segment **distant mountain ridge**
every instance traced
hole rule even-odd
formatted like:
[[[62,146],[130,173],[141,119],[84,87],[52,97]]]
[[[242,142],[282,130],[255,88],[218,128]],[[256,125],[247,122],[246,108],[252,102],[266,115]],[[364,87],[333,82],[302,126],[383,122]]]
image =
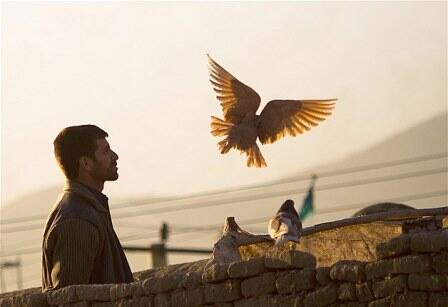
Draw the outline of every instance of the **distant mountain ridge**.
[[[366,148],[362,148],[347,157],[336,162],[332,162],[312,168],[307,171],[298,173],[302,175],[310,173],[340,169],[388,161],[413,158],[432,154],[448,152],[448,113],[441,113],[408,129],[385,138],[383,141],[372,145]],[[278,180],[272,181],[272,183],[278,183],[287,182],[296,176],[292,175]]]

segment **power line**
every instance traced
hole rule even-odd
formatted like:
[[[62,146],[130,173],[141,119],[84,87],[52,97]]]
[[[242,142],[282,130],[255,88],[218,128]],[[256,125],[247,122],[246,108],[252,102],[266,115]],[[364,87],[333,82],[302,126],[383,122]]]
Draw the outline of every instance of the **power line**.
[[[249,186],[238,188],[207,192],[180,197],[167,201],[157,201],[135,204],[119,204],[111,206],[111,210],[124,209],[135,207],[157,204],[167,204],[181,200],[195,199],[200,197],[224,194],[228,193],[244,191],[265,187],[269,187],[297,181],[309,180],[311,175],[303,175],[292,177],[278,181],[254,186]],[[448,156],[448,152],[443,152],[412,158],[395,160],[370,164],[331,171],[322,172],[318,174],[320,178],[342,175],[363,171],[407,164],[444,158]],[[40,215],[34,215],[5,219],[3,219],[0,223],[2,225],[25,222],[29,221],[46,219],[47,215]]]
[[[304,189],[291,189],[283,191],[273,192],[266,192],[255,195],[242,196],[229,198],[186,205],[178,205],[170,207],[163,207],[145,210],[143,210],[136,212],[123,213],[114,215],[114,219],[127,218],[138,216],[164,213],[176,211],[181,211],[218,206],[230,203],[249,201],[278,197],[288,195],[292,195],[304,193],[308,191],[308,187]],[[347,187],[351,187],[360,185],[391,181],[402,179],[425,176],[440,173],[447,172],[448,168],[438,168],[440,169],[435,169],[420,171],[397,175],[393,175],[361,180],[356,180],[343,183],[329,184],[318,187],[315,188],[315,192],[320,191],[336,189]]]
[[[448,157],[448,152],[443,152],[417,157],[409,158],[369,164],[360,166],[328,171],[319,172],[317,177],[322,178],[343,175],[364,171],[401,165],[444,158]],[[201,193],[198,194],[188,195],[165,202],[161,203],[173,202],[177,200],[193,199],[195,198],[243,191],[284,184],[293,182],[309,180],[313,174],[305,174],[280,180],[254,186],[247,186],[238,188],[221,190]],[[113,206],[113,209],[118,209],[149,205],[151,205],[158,202],[151,202],[147,203],[144,203],[132,205],[121,204]]]
[[[350,204],[346,205],[334,206],[330,208],[320,209],[316,209],[315,215],[334,213],[357,209],[361,209],[366,206],[377,203],[386,202],[401,202],[425,199],[448,195],[448,190],[440,190],[432,192],[416,194],[385,199],[375,200],[360,203]],[[181,233],[191,233],[192,230],[199,232],[206,232],[211,230],[215,230],[219,226],[215,225],[201,226],[194,226],[194,227],[186,225],[176,226],[171,226],[170,228],[174,235],[181,235]],[[146,226],[140,224],[134,223],[133,228],[139,229],[146,230]],[[258,219],[264,219],[261,221],[267,221],[270,217],[256,218]],[[138,234],[143,236],[143,234],[139,233]]]
[[[316,210],[316,215],[332,213],[356,209],[361,209],[365,206],[373,204],[385,202],[410,201],[448,195],[448,190],[442,190],[429,193],[418,194],[406,196],[378,200],[374,200],[367,202],[358,203],[346,205],[336,206],[331,208],[325,209]],[[205,226],[197,227],[183,227],[182,233],[174,234],[172,235],[179,235],[190,234],[196,232],[206,232],[220,230],[218,229],[224,225],[222,224],[213,224]],[[273,215],[241,220],[237,221],[240,226],[245,225],[251,225],[261,223],[267,223],[271,217],[272,218],[274,214]]]
[[[431,198],[437,196],[444,195],[448,195],[448,190],[443,192],[445,194],[435,193],[431,193],[423,194],[420,196],[428,195],[431,197],[415,197],[406,199],[400,198],[391,199],[367,202],[349,205],[351,208],[346,208],[341,211],[345,211],[355,209],[361,209],[360,205],[368,205],[382,202],[405,201],[416,200],[420,199]],[[196,227],[192,227],[181,232],[173,234],[172,236],[182,236],[187,235],[191,236],[191,234],[202,232],[217,232],[222,228],[223,224],[213,224],[208,226]],[[238,225],[243,226],[252,225],[262,223],[266,223],[273,215],[267,216],[254,218],[250,219],[246,219],[238,221]],[[319,212],[315,214],[321,214],[332,213],[331,209],[327,210],[322,210],[325,212]],[[435,208],[440,207],[440,205],[435,206],[431,206]],[[353,208],[356,204],[359,207]],[[344,206],[339,206],[335,208],[340,208]],[[186,241],[191,240],[190,238]],[[179,240],[175,241],[178,242]]]
[[[320,172],[318,176],[320,178],[344,175],[352,173],[370,170],[376,170],[376,169],[407,164],[421,162],[431,160],[439,159],[448,157],[448,152],[443,152],[441,153],[431,154],[423,156],[405,159],[394,160],[390,161],[376,163],[364,165],[362,166],[352,167],[336,170]],[[312,174],[303,175],[292,177],[283,180],[277,181],[281,184],[298,181],[309,180]]]
[[[302,194],[307,192],[309,188],[304,188],[300,189],[291,189],[283,191],[269,192],[260,193],[256,195],[249,195],[203,202],[187,205],[179,205],[168,207],[162,207],[139,211],[137,212],[130,212],[113,215],[114,220],[125,218],[129,218],[137,216],[150,215],[177,211],[181,211],[211,207],[224,205],[230,203],[249,201],[278,197],[288,195]],[[315,191],[321,191],[337,189],[348,187],[352,187],[360,185],[370,184],[424,176],[447,172],[448,168],[437,168],[428,170],[412,172],[402,174],[385,176],[366,179],[356,180],[341,183],[329,184],[318,187],[315,188]],[[42,223],[38,225],[30,225],[22,226],[6,229],[2,228],[0,232],[5,233],[34,230],[42,227]]]
[[[417,200],[431,198],[448,195],[448,190],[440,190],[432,192],[416,194],[385,199],[375,200],[360,203],[350,204],[346,205],[334,206],[330,208],[320,209],[316,209],[315,215],[334,213],[346,211],[356,209],[361,209],[366,206],[377,203],[386,202],[396,202],[401,201],[401,202]],[[201,231],[208,231],[218,226],[214,225],[213,227],[209,226],[201,226],[197,227],[185,226],[175,226],[171,227],[172,231],[176,231],[183,232],[192,230]],[[143,225],[135,224],[134,225],[135,228],[144,227]],[[263,217],[263,221],[267,221],[270,217]]]
[[[400,202],[418,200],[448,195],[448,190],[442,190],[428,193],[417,194],[386,199],[374,200],[368,202],[364,202],[346,205],[337,206],[325,209],[316,210],[316,215],[334,213],[350,210],[357,209],[361,209],[368,205],[385,202]],[[196,227],[188,227],[186,226],[173,228],[180,228],[182,232],[173,234],[178,236],[179,235],[190,234],[196,232],[206,232],[220,230],[218,229],[224,225],[222,224],[214,224],[210,225]],[[267,216],[248,219],[237,221],[240,225],[248,225],[257,224],[263,222],[267,223],[267,222],[273,215]]]

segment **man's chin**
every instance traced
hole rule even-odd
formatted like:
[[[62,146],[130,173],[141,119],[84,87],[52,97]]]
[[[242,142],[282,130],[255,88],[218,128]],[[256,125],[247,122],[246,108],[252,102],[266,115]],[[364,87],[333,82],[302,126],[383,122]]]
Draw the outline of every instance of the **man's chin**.
[[[119,174],[117,173],[114,174],[110,176],[109,177],[107,180],[108,181],[115,181],[119,178]]]

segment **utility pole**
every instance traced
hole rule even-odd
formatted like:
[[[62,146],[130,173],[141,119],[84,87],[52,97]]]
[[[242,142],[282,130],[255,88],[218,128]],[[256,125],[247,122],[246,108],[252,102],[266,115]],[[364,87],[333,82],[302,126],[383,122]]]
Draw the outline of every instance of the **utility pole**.
[[[169,228],[167,223],[163,222],[160,229],[160,243],[156,244],[152,244],[151,247],[152,261],[153,267],[159,267],[166,266],[167,264],[166,248],[165,243],[168,239],[169,235]]]
[[[16,268],[16,272],[17,276],[16,279],[17,283],[17,287],[20,291],[24,288],[23,287],[21,263],[19,256],[18,258],[17,256],[16,261],[8,261],[0,262],[0,272],[1,288],[1,292],[5,292],[6,290],[6,282],[4,276],[4,269],[15,268]]]
[[[167,265],[167,261],[165,243],[162,243],[158,244],[152,244],[150,248],[151,250],[153,267],[160,267],[165,266]]]
[[[206,254],[211,254],[213,250],[205,249],[200,249],[172,248],[166,247],[165,243],[169,237],[169,227],[167,223],[163,222],[160,231],[160,243],[153,244],[149,247],[135,246],[128,246],[130,245],[123,246],[123,250],[130,252],[150,252],[151,254],[153,267],[161,267],[167,265],[167,253],[183,253]]]

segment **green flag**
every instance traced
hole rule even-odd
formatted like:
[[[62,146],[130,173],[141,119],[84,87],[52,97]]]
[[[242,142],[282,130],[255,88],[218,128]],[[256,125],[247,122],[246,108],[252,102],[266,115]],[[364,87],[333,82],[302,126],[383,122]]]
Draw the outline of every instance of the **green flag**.
[[[307,195],[304,200],[300,211],[299,216],[302,221],[312,214],[314,213],[314,183],[317,177],[313,176],[311,184],[309,189]]]

